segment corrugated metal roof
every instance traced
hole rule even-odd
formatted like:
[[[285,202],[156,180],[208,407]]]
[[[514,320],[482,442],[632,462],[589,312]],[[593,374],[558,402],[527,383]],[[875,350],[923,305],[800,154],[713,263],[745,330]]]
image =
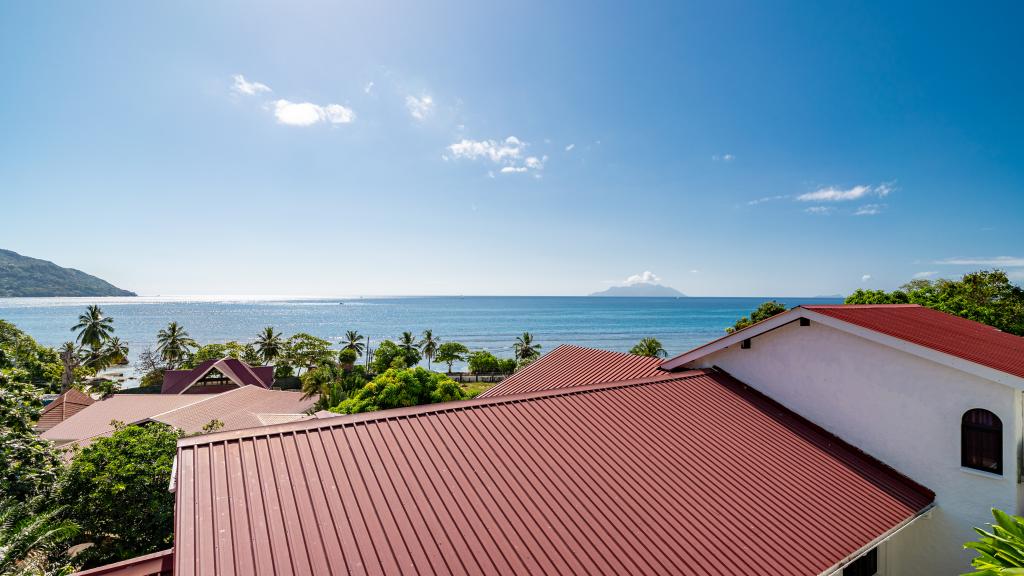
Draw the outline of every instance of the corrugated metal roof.
[[[274,368],[270,366],[266,367],[252,367],[243,361],[232,358],[222,358],[202,362],[194,368],[189,370],[169,370],[165,372],[161,393],[166,394],[178,394],[183,392],[190,386],[213,369],[217,370],[238,386],[253,385],[269,389],[273,383]]]
[[[536,391],[645,378],[658,374],[661,359],[638,356],[619,352],[587,348],[571,345],[561,345],[513,375],[481,394],[480,398],[487,398]]]
[[[72,387],[60,395],[44,408],[37,421],[35,428],[37,432],[45,432],[95,402],[92,397]]]
[[[585,386],[569,389],[400,409],[182,439],[179,443],[176,483],[175,575],[397,573],[819,574],[929,507],[934,494],[722,373],[691,372],[666,380]]]
[[[807,305],[802,308],[954,356],[1016,376],[1024,378],[1024,338],[1003,332],[990,326],[918,305]]]
[[[150,554],[74,573],[72,576],[171,576],[173,568],[173,548]]]
[[[41,434],[43,438],[57,442],[68,442],[113,433],[112,420],[129,423],[148,418],[154,415],[208,399],[211,395],[119,394],[115,394],[107,398],[99,400]]]
[[[268,420],[278,423],[290,422],[305,418],[305,413],[316,403],[317,397],[304,398],[303,392],[270,390],[255,386],[244,386],[230,391],[215,395],[205,400],[148,417],[150,420],[162,422],[191,434],[202,430],[204,426],[216,419],[223,423],[222,430],[233,430],[257,427],[266,425]]]

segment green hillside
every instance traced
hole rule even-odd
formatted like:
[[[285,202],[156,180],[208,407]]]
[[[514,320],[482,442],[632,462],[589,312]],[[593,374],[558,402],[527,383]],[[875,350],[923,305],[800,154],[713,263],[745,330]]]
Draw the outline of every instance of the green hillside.
[[[84,296],[136,296],[135,293],[118,288],[101,279],[72,268],[64,268],[48,261],[23,256],[8,250],[0,249],[0,297],[61,297]]]

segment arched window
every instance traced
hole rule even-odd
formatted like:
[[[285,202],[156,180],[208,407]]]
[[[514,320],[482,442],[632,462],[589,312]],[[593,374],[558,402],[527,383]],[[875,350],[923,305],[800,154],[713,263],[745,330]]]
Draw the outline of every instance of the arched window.
[[[971,409],[964,413],[962,420],[962,438],[961,445],[962,451],[961,466],[998,474],[1002,474],[1003,469],[1002,456],[1002,424],[1000,419],[992,412],[982,409]]]

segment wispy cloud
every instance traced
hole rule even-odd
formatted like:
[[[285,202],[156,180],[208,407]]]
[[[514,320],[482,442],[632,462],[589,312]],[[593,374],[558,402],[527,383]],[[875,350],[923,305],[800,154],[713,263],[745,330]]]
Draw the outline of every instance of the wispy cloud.
[[[571,151],[575,148],[575,144],[573,142],[565,147],[565,151],[567,152]]]
[[[868,282],[873,277],[869,274],[863,274],[861,278],[862,283],[864,282]]]
[[[748,201],[747,204],[752,206],[757,205],[764,203],[776,201],[785,199],[790,197],[787,195],[775,195],[773,196],[768,196]]]
[[[254,81],[251,82],[246,80],[242,74],[237,74],[233,76],[233,82],[232,91],[238,94],[249,95],[254,95],[265,92],[272,92],[271,88],[265,84]]]
[[[506,174],[533,172],[538,176],[537,172],[544,169],[549,156],[527,156],[525,152],[529,144],[512,135],[502,140],[477,140],[463,139],[448,146],[442,158],[446,160],[485,160],[500,165],[499,173]]]
[[[924,279],[929,278],[939,273],[936,271],[924,271],[915,273],[911,276],[915,279]]]
[[[828,206],[812,206],[803,210],[807,213],[817,215],[829,215],[834,212],[835,208]]]
[[[1024,267],[1024,257],[1004,256],[996,256],[994,257],[957,257],[944,259],[935,261],[936,264],[945,265],[972,266],[1011,267]]]
[[[640,283],[660,283],[662,279],[651,271],[645,271],[641,273],[632,275],[626,278],[623,283],[627,285],[632,285]]]
[[[364,93],[366,94],[370,94],[375,86],[375,82],[371,81],[364,86]]]
[[[883,198],[889,195],[895,189],[891,183],[883,183],[876,186],[866,185],[859,185],[846,189],[839,188],[833,186],[821,188],[815,191],[802,194],[796,197],[797,201],[810,202],[842,202],[874,197]]]
[[[886,206],[885,204],[867,204],[859,207],[857,209],[854,213],[854,215],[859,216],[864,216],[875,215],[879,214],[883,211]]]
[[[308,102],[295,102],[281,99],[274,102],[274,114],[279,123],[287,125],[304,127],[326,122],[333,124],[346,124],[355,121],[355,114],[353,110],[339,104],[330,104],[323,106]]]
[[[725,154],[717,154],[712,156],[712,161],[730,162],[734,160],[735,156],[732,154],[727,153]]]
[[[412,95],[408,95],[405,101],[406,107],[412,117],[418,120],[423,120],[432,113],[434,106],[434,102],[431,96],[425,95],[418,97]]]

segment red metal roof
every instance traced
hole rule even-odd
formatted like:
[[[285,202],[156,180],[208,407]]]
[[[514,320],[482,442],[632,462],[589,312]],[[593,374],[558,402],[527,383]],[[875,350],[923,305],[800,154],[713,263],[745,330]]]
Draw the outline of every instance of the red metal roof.
[[[213,369],[217,370],[238,386],[253,385],[268,388],[272,387],[274,370],[273,366],[251,367],[246,362],[233,358],[224,358],[213,360],[208,360],[201,363],[191,370],[169,370],[165,372],[163,384],[161,390],[161,394],[178,394],[183,392],[190,386]]]
[[[36,423],[35,430],[40,433],[47,431],[95,402],[92,397],[72,387],[60,395],[43,409]]]
[[[659,374],[661,359],[645,357],[618,352],[587,348],[571,345],[561,345],[526,367],[478,396],[483,398],[609,382],[616,382],[644,378]]]
[[[385,411],[182,439],[179,443],[176,480],[175,575],[397,573],[820,574],[929,508],[934,494],[721,372],[692,371],[670,379],[606,384]]]
[[[72,576],[171,576],[173,567],[173,548],[162,551],[74,573]]]
[[[891,336],[1016,376],[1024,378],[1024,338],[1006,333],[987,325],[914,304],[897,305],[808,305],[803,308],[852,324]]]

